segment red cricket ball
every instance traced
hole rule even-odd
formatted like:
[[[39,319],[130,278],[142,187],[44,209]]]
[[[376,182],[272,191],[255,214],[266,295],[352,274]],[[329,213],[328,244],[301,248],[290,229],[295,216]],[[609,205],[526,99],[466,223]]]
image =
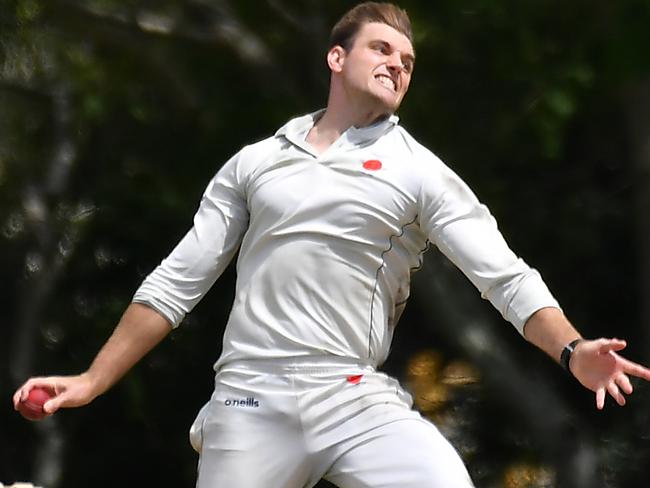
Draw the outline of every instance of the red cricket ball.
[[[52,392],[43,388],[36,387],[30,391],[27,398],[18,404],[18,411],[26,418],[30,420],[39,420],[43,418],[47,415],[43,409],[43,405],[54,396]]]

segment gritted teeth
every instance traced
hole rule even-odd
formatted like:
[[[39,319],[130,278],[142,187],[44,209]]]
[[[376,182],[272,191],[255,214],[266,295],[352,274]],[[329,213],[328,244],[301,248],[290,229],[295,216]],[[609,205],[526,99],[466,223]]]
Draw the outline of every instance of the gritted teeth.
[[[376,78],[382,85],[394,91],[397,89],[395,81],[393,79],[386,75],[377,75]]]

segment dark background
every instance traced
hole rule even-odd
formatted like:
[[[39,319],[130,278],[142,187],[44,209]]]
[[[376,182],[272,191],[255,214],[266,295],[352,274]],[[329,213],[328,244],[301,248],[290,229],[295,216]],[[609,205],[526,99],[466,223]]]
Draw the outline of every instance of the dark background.
[[[220,165],[245,144],[269,136],[289,118],[325,106],[328,80],[324,55],[330,26],[355,2],[339,0],[157,0],[0,0],[0,357],[0,482],[27,480],[52,488],[127,486],[194,486],[196,458],[186,438],[190,423],[212,390],[212,371],[233,292],[234,271],[231,267],[183,324],[108,393],[86,408],[61,412],[43,422],[27,422],[12,410],[11,394],[30,375],[77,373],[84,370],[111,332],[138,285],[187,230],[205,185]],[[614,336],[628,339],[627,357],[650,364],[650,336],[648,332],[650,117],[650,3],[644,0],[617,1],[413,0],[399,3],[412,15],[418,59],[409,95],[399,113],[403,126],[464,178],[493,212],[513,249],[540,271],[572,321],[587,337]],[[636,392],[623,410],[609,401],[604,412],[596,412],[593,397],[540,352],[528,345],[435,249],[430,251],[425,268],[414,277],[414,291],[385,369],[399,377],[414,393],[418,407],[437,422],[463,456],[478,487],[650,487],[648,469],[650,396],[647,385],[635,382]]]

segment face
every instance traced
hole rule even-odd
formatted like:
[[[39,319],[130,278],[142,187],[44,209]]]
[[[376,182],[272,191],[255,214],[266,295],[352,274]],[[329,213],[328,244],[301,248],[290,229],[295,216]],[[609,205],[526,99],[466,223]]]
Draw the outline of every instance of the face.
[[[378,23],[365,23],[357,34],[351,48],[347,52],[341,47],[334,47],[330,52],[339,49],[340,59],[340,70],[346,95],[353,101],[362,100],[375,106],[377,110],[392,113],[396,111],[408,89],[414,65],[415,57],[412,44],[406,36],[386,24]]]

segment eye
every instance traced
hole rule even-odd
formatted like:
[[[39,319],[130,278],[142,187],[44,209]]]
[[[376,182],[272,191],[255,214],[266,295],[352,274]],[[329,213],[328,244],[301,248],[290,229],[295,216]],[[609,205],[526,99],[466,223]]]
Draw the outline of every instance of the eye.
[[[389,47],[386,44],[382,43],[377,43],[370,46],[372,47],[370,48],[380,53],[385,55],[389,55],[390,53]]]

